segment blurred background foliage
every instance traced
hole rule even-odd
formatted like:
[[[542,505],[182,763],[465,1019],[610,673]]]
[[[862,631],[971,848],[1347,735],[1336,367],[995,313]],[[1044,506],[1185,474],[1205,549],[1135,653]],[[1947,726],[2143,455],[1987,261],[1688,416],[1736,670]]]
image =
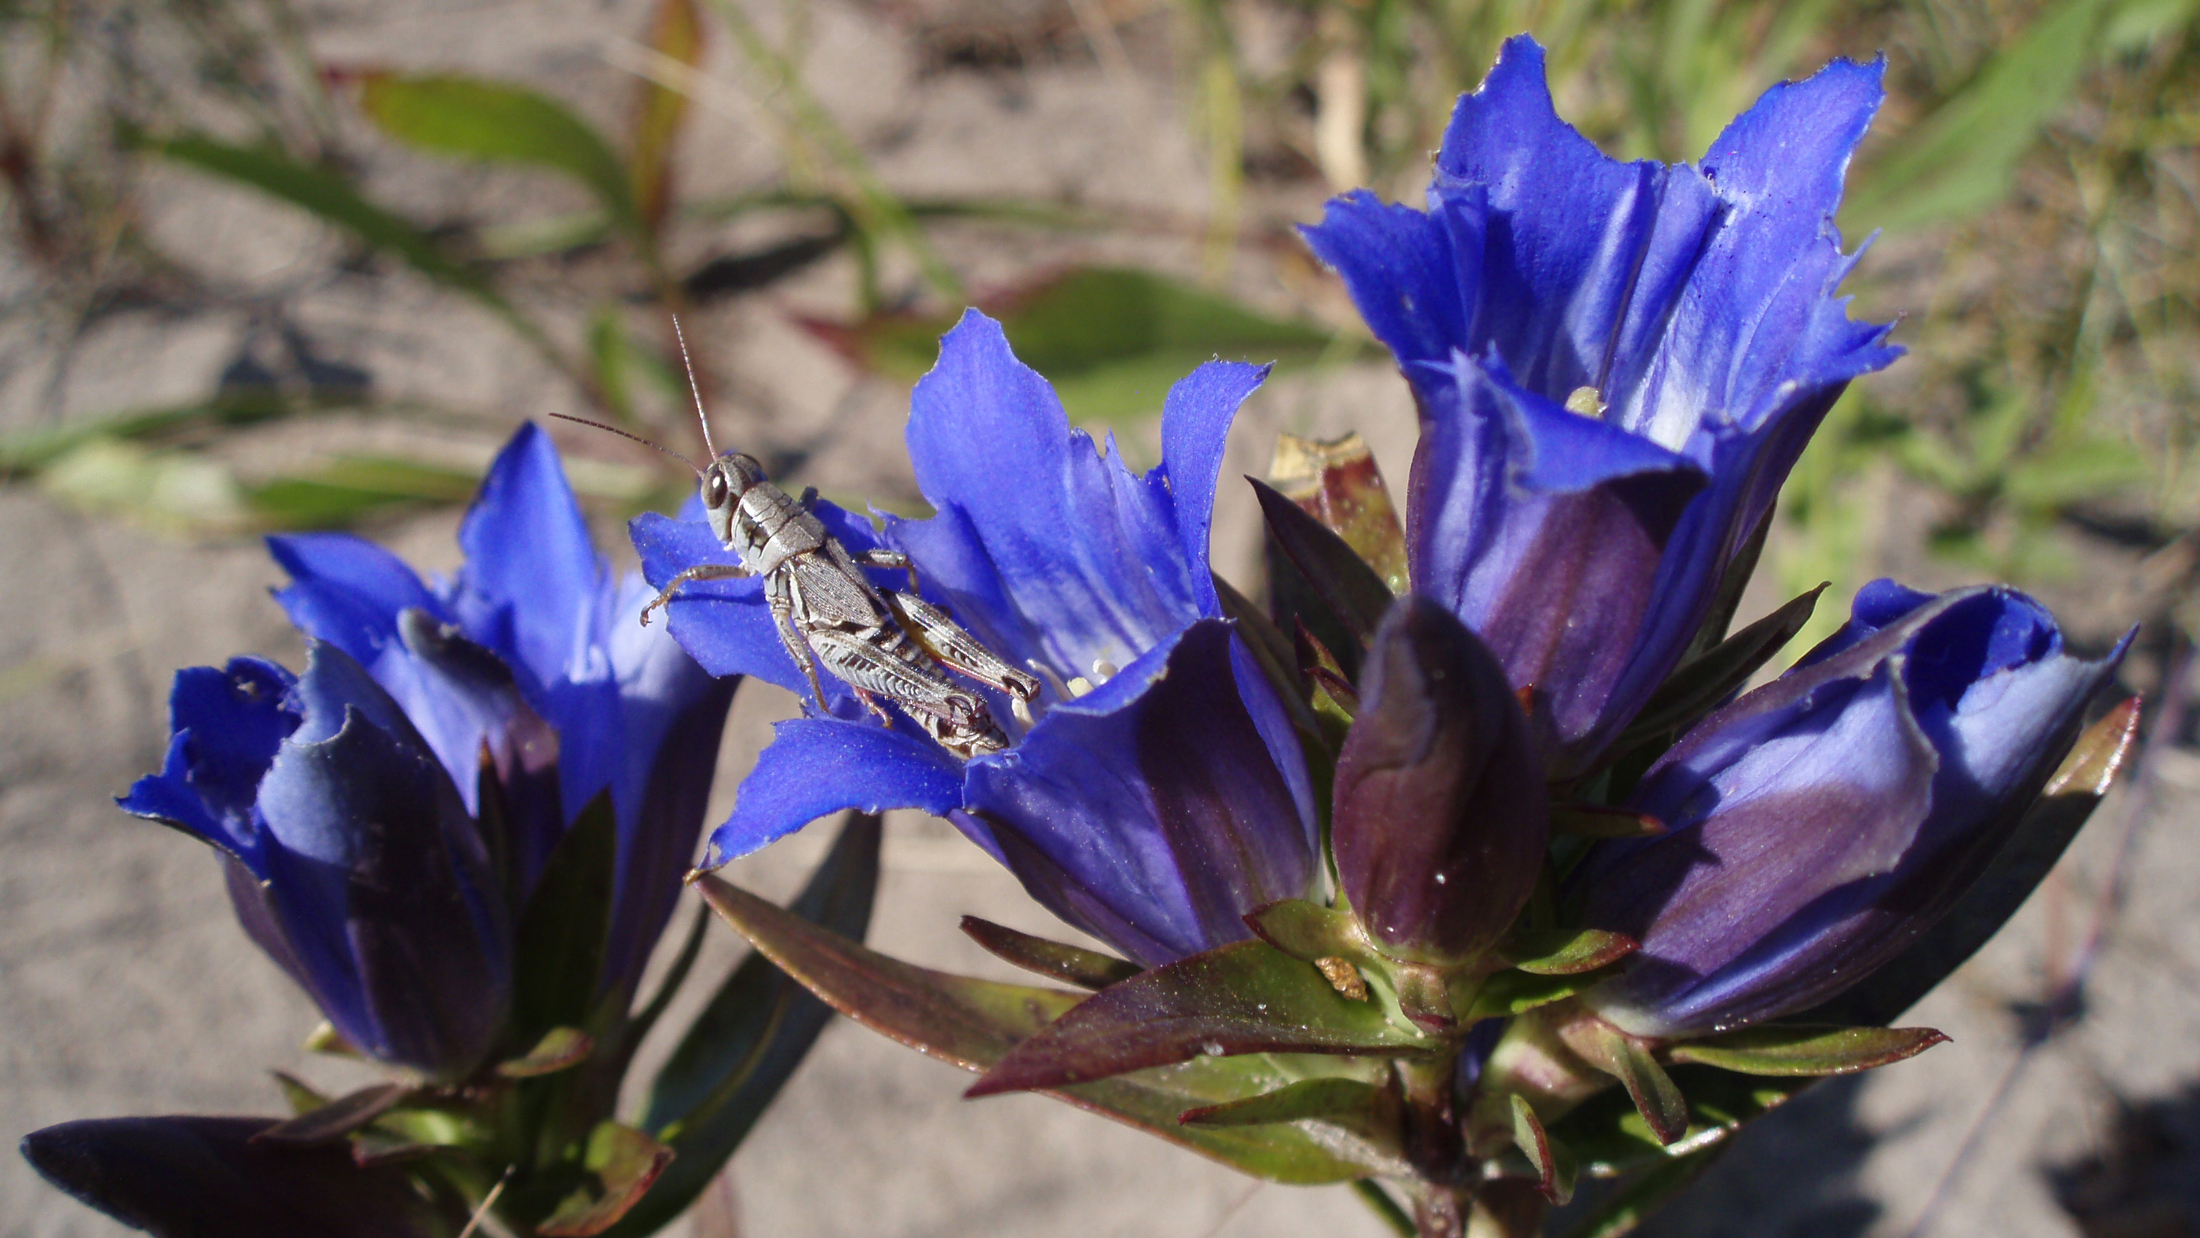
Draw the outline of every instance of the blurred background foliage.
[[[1287,228],[1327,192],[1357,185],[1416,200],[1454,97],[1477,83],[1505,36],[1525,29],[1548,45],[1561,111],[1615,154],[1690,159],[1765,86],[1842,54],[1885,50],[1891,97],[1852,174],[1841,227],[1851,242],[1878,229],[1881,249],[1850,281],[1861,313],[1910,313],[1897,335],[1913,358],[1844,399],[1796,473],[1769,560],[1784,591],[1857,585],[1861,546],[1891,519],[1921,519],[1929,552],[1965,574],[2052,581],[2093,538],[2147,556],[2148,615],[2190,607],[2200,506],[2195,303],[2200,280],[2200,0],[1058,0],[951,15],[955,57],[1088,56],[1110,75],[1134,74],[1126,32],[1165,26],[1178,107],[1151,123],[1185,125],[1209,161],[1206,218],[1165,221],[1060,202],[927,199],[897,194],[802,80],[810,23],[804,0],[654,0],[639,27],[607,31],[608,59],[632,75],[624,125],[602,127],[542,85],[319,61],[288,0],[49,1],[0,7],[0,174],[7,188],[5,240],[39,276],[30,295],[76,322],[204,289],[139,224],[148,168],[181,169],[243,186],[322,219],[349,240],[353,265],[402,267],[486,308],[603,418],[682,443],[687,396],[670,320],[845,253],[858,272],[844,313],[801,323],[859,367],[901,384],[928,366],[935,337],[967,298],[1004,317],[1018,349],[1059,384],[1076,419],[1112,425],[1158,412],[1141,393],[1217,352],[1314,367],[1374,354],[1370,340],[1317,294],[1301,307],[1243,305],[1228,293],[1231,268],[1258,259],[1313,287]],[[0,439],[0,475],[185,533],[354,524],[396,509],[462,501],[474,482],[467,469],[401,455],[336,456],[300,472],[243,479],[206,448],[244,426],[337,409],[438,422],[489,415],[379,397],[369,377],[288,334],[270,365],[233,367],[204,399],[13,429]],[[970,290],[928,237],[942,223],[1092,233],[1180,228],[1203,242],[1204,281],[1122,266],[1041,270],[1006,288]],[[583,190],[585,207],[516,219],[461,212],[431,222],[379,202],[360,174],[362,150],[381,142],[424,160],[546,169]],[[783,162],[778,183],[715,201],[682,193],[680,138],[694,111],[732,90],[769,115]],[[514,274],[585,259],[605,293],[578,336],[539,317]],[[621,511],[670,500],[685,474],[630,465],[579,469],[583,494]],[[682,232],[764,213],[800,221],[781,241],[697,255]],[[704,48],[721,39],[737,53],[738,81],[705,74]],[[56,107],[70,78],[98,82],[93,109]],[[1924,509],[1889,503],[1890,487],[1931,496]],[[699,355],[706,392],[727,376]]]

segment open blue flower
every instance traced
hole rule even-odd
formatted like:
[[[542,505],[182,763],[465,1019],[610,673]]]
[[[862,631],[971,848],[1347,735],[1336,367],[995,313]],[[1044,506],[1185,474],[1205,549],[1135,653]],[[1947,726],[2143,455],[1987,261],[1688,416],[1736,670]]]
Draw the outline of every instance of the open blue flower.
[[[1162,464],[1141,477],[1070,424],[1048,383],[1014,357],[998,324],[973,311],[943,339],[939,365],[915,387],[907,436],[919,486],[939,514],[922,522],[888,518],[882,537],[826,503],[818,515],[852,551],[884,543],[914,561],[926,594],[996,653],[1047,681],[1025,728],[997,693],[988,702],[1017,744],[963,764],[903,719],[891,728],[868,719],[829,681],[829,713],[786,722],[742,787],[733,817],[712,835],[710,864],[725,863],[839,808],[917,807],[946,817],[1012,870],[1050,910],[1145,962],[1158,963],[1248,935],[1241,914],[1276,898],[1304,896],[1316,872],[1313,800],[1296,738],[1274,692],[1222,617],[1206,554],[1214,487],[1231,418],[1266,372],[1250,365],[1210,362],[1176,385],[1165,402]],[[764,608],[760,581],[744,579],[687,586],[669,607],[673,634],[712,672],[753,674],[806,694]],[[735,562],[701,522],[642,516],[633,533],[651,581],[662,581],[698,562]]]
[[[129,812],[165,821],[216,845],[231,858],[232,895],[247,931],[308,990],[346,1039],[381,1059],[445,1073],[470,1067],[498,1030],[510,984],[510,924],[567,827],[591,801],[606,795],[617,820],[617,874],[603,990],[630,994],[680,891],[680,875],[692,857],[732,683],[710,678],[667,637],[635,622],[649,591],[638,578],[614,579],[595,550],[548,436],[527,425],[499,455],[459,533],[468,563],[453,580],[430,586],[387,550],[346,534],[273,537],[269,546],[294,581],[276,596],[313,642],[303,677],[254,658],[179,673],[171,701],[172,740],[163,773],[140,780],[120,803]]]
[[[1443,143],[1425,211],[1383,204],[1363,190],[1334,200],[1306,239],[1342,276],[1365,319],[1395,355],[1418,396],[1423,426],[1409,487],[1408,556],[1413,589],[1450,607],[1494,650],[1516,688],[1532,689],[1534,719],[1554,778],[1587,770],[1675,665],[1704,621],[1724,574],[1768,514],[1779,486],[1819,421],[1850,380],[1893,361],[1884,326],[1851,322],[1834,290],[1851,267],[1833,223],[1847,161],[1881,99],[1882,66],[1836,61],[1805,83],[1777,85],[1728,127],[1697,166],[1612,161],[1554,114],[1537,44],[1524,35],[1510,40],[1481,90],[1461,98]]]
[[[1859,591],[1850,623],[1780,678],[1704,719],[1646,773],[1630,806],[1668,824],[1662,837],[1597,843],[1570,881],[1569,898],[1586,924],[1635,936],[1643,947],[1625,972],[1586,991],[1584,1004],[1625,1031],[1650,1037],[1701,1034],[1789,1014],[1819,1004],[1871,973],[1925,931],[1978,878],[2075,740],[2087,702],[2110,680],[2122,649],[2098,662],[2068,655],[2052,616],[2030,598],[2003,587],[1981,587],[1931,597],[1882,580]]]

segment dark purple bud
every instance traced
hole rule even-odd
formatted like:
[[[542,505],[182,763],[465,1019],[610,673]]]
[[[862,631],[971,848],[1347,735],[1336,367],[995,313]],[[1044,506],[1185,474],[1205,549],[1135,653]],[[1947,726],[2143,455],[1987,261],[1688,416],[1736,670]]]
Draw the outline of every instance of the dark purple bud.
[[[1694,1036],[1772,1019],[1817,1005],[1867,976],[1926,930],[1976,880],[2074,741],[2088,700],[2109,680],[2118,657],[2091,662],[2067,655],[2051,615],[2028,597],[2004,588],[1978,588],[1930,597],[1881,580],[1859,592],[1851,622],[1780,679],[1704,719],[1645,775],[1630,806],[1669,825],[1661,838],[1600,842],[1578,869],[1566,897],[1587,925],[1636,936],[1643,946],[1629,970],[1583,994],[1592,1011],[1631,1034],[1658,1037]]]
[[[271,1118],[176,1116],[73,1121],[34,1132],[21,1139],[21,1154],[52,1184],[111,1217],[162,1238],[429,1238],[450,1233],[462,1221],[433,1208],[398,1167],[359,1167],[347,1142],[311,1149],[251,1142],[253,1135],[276,1124]]]
[[[1547,844],[1549,815],[1543,768],[1504,670],[1477,638],[1442,605],[1414,596],[1391,607],[1369,647],[1360,684],[1361,706],[1339,756],[1334,787],[1333,845],[1341,884],[1354,910],[1386,951],[1415,961],[1460,962],[1483,952],[1506,933],[1531,894]]]

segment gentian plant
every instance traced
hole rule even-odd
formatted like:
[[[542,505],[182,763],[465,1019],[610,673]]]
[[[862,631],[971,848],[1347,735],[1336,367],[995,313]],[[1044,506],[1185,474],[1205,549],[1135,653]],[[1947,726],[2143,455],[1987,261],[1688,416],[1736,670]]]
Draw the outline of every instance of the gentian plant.
[[[1882,581],[1857,595],[1848,626],[1759,689],[1743,691],[1810,617],[1815,591],[1728,633],[1782,479],[1846,383],[1895,359],[1883,327],[1850,321],[1835,288],[1851,264],[1832,225],[1845,165],[1880,98],[1880,67],[1842,62],[1769,92],[1692,166],[1610,161],[1554,115],[1536,44],[1521,38],[1453,117],[1424,211],[1347,195],[1307,235],[1397,358],[1423,421],[1402,523],[1364,447],[1287,441],[1261,499],[1271,545],[1268,605],[1253,604],[1211,575],[1205,541],[1222,439],[1260,372],[1216,362],[1169,394],[1160,467],[1141,477],[1067,425],[1051,393],[982,317],[967,316],[914,396],[908,443],[933,518],[871,525],[820,504],[821,519],[852,548],[901,551],[931,604],[1050,686],[1028,710],[994,697],[1010,746],[963,762],[902,716],[831,696],[783,726],[712,841],[718,863],[840,808],[918,807],[946,816],[1110,954],[965,920],[982,945],[1059,983],[1015,986],[939,973],[887,958],[708,876],[698,879],[715,910],[796,978],[851,1017],[982,1075],[971,1095],[1041,1089],[1280,1182],[1352,1182],[1407,1234],[1533,1235],[1578,1178],[1653,1170],[1619,1205],[1639,1214],[1742,1124],[1813,1078],[1900,1061],[1943,1040],[1938,1031],[1888,1026],[2008,917],[2081,825],[2133,742],[2135,701],[2087,721],[2122,652],[2079,658],[2038,603],[2004,588],[1922,595]],[[800,690],[756,581],[692,585],[672,605],[672,633],[713,673],[758,675]],[[730,556],[699,523],[646,518],[633,531],[653,582]]]
[[[213,845],[241,925],[328,1017],[314,1045],[391,1068],[391,1080],[336,1098],[284,1077],[291,1119],[129,1118],[75,1122],[28,1135],[23,1150],[43,1174],[92,1205],[158,1234],[452,1234],[485,1208],[516,1234],[647,1234],[677,1215],[713,1176],[818,1033],[827,1011],[757,959],[724,984],[651,1086],[645,1114],[622,1121],[613,1110],[635,1049],[687,975],[701,939],[694,931],[648,1004],[636,1005],[643,968],[674,910],[698,839],[734,680],[709,676],[664,633],[636,623],[649,588],[612,573],[596,550],[548,436],[528,425],[500,453],[458,535],[467,562],[450,581],[426,582],[386,549],[345,534],[270,538],[272,554],[293,580],[275,595],[309,642],[303,675],[252,656],[178,673],[171,699],[171,740],[163,771],[138,781],[120,805]],[[875,882],[877,827],[852,826],[803,899],[801,911],[860,937]]]

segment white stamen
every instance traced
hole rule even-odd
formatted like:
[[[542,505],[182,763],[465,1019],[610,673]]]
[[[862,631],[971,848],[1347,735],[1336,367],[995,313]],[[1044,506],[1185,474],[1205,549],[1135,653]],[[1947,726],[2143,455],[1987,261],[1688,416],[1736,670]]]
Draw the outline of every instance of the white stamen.
[[[1111,662],[1105,659],[1096,659],[1092,665],[1093,676],[1096,683],[1104,683],[1113,678],[1118,672],[1118,668]]]
[[[1072,699],[1081,697],[1093,691],[1094,685],[1082,675],[1070,679],[1067,685],[1069,694]]]
[[[1591,417],[1601,417],[1608,408],[1597,389],[1589,386],[1582,386],[1570,393],[1564,402],[1564,406],[1568,411]]]

